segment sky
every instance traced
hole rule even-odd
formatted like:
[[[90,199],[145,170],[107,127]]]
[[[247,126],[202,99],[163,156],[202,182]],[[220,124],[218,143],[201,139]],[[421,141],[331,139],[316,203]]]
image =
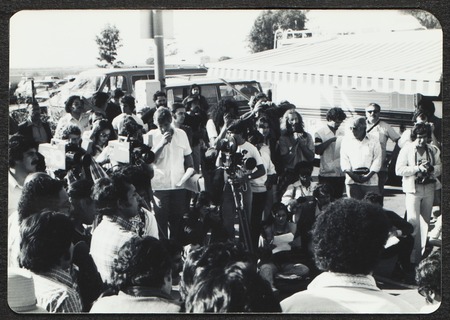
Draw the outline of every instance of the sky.
[[[152,54],[153,40],[141,38],[140,23],[141,12],[137,10],[42,10],[38,11],[20,11],[10,19],[10,68],[27,68],[93,66],[97,65],[98,47],[94,39],[107,24],[114,25],[119,29],[123,47],[119,48],[117,58],[128,65],[144,65],[146,60]],[[212,62],[223,56],[236,58],[250,53],[246,39],[254,22],[262,10],[172,10],[173,39],[165,39],[165,44],[170,44],[178,49],[178,55],[174,57],[166,57],[166,63],[184,62],[197,64],[200,60],[196,51],[203,50],[201,55],[209,56]],[[306,28],[323,32],[341,30],[339,31],[353,30],[365,32],[372,31],[383,31],[391,29],[413,28],[419,26],[417,20],[409,16],[404,16],[393,10],[316,10],[308,12]]]

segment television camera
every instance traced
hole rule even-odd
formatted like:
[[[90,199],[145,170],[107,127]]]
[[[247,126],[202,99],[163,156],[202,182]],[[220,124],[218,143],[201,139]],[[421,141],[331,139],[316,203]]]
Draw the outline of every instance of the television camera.
[[[149,164],[153,163],[155,159],[155,154],[151,151],[151,147],[145,144],[141,139],[135,138],[131,136],[128,137],[124,136],[119,136],[118,140],[109,141],[108,145],[111,149],[110,160],[115,161],[119,163],[129,163],[134,165]]]
[[[237,152],[238,146],[236,142],[233,138],[225,138],[220,140],[217,146],[220,153],[222,163],[222,167],[228,175],[227,183],[229,184],[233,195],[236,213],[239,218],[239,226],[240,236],[247,250],[253,253],[253,249],[249,225],[247,218],[250,213],[246,213],[244,208],[242,199],[243,197],[242,191],[246,186],[241,184],[241,179],[247,170],[253,170],[256,166],[256,160],[253,158],[245,158],[247,151]]]
[[[90,167],[93,158],[83,149],[78,145],[72,143],[68,140],[56,139],[52,139],[50,143],[44,143],[39,145],[39,151],[44,157],[46,166],[50,171],[54,172],[55,176],[62,179],[70,170],[75,177],[76,178],[80,178],[83,173],[87,176],[85,177],[91,180]]]
[[[224,138],[218,142],[218,149],[221,153],[222,167],[228,175],[230,179],[235,180],[235,178],[241,178],[243,174],[246,170],[253,170],[256,166],[256,160],[253,158],[245,158],[247,151],[237,152],[238,146],[236,142],[233,138]]]

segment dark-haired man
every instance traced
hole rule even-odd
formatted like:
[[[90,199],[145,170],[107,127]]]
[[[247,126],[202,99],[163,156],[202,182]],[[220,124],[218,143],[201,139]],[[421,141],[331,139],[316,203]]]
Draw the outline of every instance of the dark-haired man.
[[[52,313],[77,313],[82,312],[82,303],[78,288],[77,281],[71,276],[73,246],[72,242],[73,226],[69,218],[62,214],[50,211],[44,211],[44,212],[32,215],[23,221],[21,229],[20,262],[23,267],[33,272],[37,302],[37,305]]]
[[[343,196],[345,185],[345,176],[341,169],[340,162],[340,148],[343,135],[342,131],[338,131],[342,123],[346,119],[346,115],[342,109],[338,107],[335,107],[328,110],[326,118],[327,124],[319,129],[315,134],[315,153],[321,156],[320,160],[319,183],[327,183],[333,186],[333,198],[337,199]]]
[[[37,166],[39,161],[36,143],[22,135],[16,134],[9,139],[9,144],[8,148],[9,158],[8,185],[8,218],[17,208],[18,202],[21,194],[23,185],[26,178],[29,174],[37,171]]]
[[[95,202],[97,211],[102,220],[94,230],[92,236],[90,252],[104,283],[111,284],[111,275],[114,268],[114,259],[117,258],[117,254],[122,245],[134,237],[138,237],[134,224],[130,221],[138,214],[138,197],[135,188],[123,174],[115,174],[108,178],[103,178],[97,181],[93,188],[92,196]]]
[[[28,117],[27,120],[18,125],[18,133],[23,135],[27,138],[33,141],[38,144],[43,143],[49,143],[52,137],[50,126],[47,122],[42,121],[41,114],[41,109],[38,103],[32,103],[27,106]]]

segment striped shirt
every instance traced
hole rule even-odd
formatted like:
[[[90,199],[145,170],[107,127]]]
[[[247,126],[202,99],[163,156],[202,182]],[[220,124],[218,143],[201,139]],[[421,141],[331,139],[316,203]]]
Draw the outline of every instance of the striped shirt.
[[[37,305],[45,309],[51,313],[77,313],[82,312],[82,304],[78,289],[76,282],[69,272],[58,267],[55,267],[48,271],[40,273],[33,273],[33,277],[35,286],[35,290],[37,301]]]
[[[138,237],[135,226],[131,221],[115,216],[103,216],[102,220],[98,226],[94,230],[92,234],[91,246],[90,253],[95,263],[104,283],[110,284],[112,281],[112,274],[115,265],[114,260],[117,258],[118,252],[125,243],[134,237]]]

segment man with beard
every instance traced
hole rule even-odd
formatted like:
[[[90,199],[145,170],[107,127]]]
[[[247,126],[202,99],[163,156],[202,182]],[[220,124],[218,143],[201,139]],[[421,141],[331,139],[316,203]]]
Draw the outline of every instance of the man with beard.
[[[27,120],[21,123],[18,128],[18,133],[24,136],[28,139],[33,141],[38,144],[43,143],[49,143],[52,137],[50,126],[47,122],[43,122],[41,118],[41,112],[39,104],[35,102],[36,103],[29,104],[27,108],[28,114]]]

